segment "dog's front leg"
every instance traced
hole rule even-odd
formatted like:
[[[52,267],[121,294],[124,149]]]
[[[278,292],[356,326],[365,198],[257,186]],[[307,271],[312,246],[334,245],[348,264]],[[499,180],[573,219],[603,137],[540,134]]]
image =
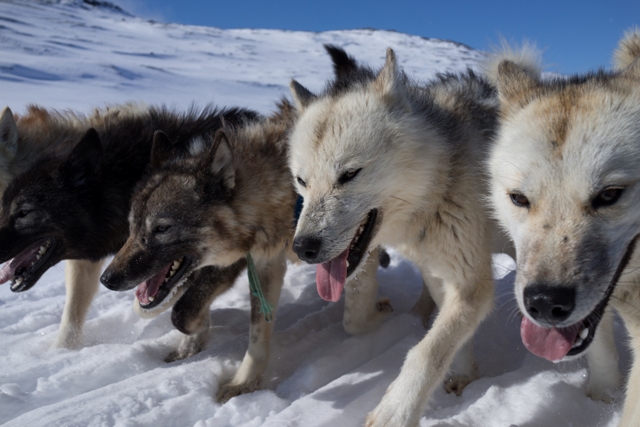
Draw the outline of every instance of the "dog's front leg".
[[[71,349],[79,347],[82,335],[82,330],[89,307],[99,287],[99,278],[101,273],[103,261],[93,262],[86,260],[68,260],[66,264],[65,275],[66,298],[59,332],[53,347],[67,348]]]
[[[459,349],[470,340],[478,325],[490,310],[493,298],[493,285],[489,276],[481,280],[476,280],[473,287],[463,287],[453,283],[444,282],[445,291],[443,303],[431,329],[422,341],[409,351],[399,375],[389,387],[379,405],[367,416],[366,427],[409,427],[416,426],[434,390],[442,381]]]
[[[587,390],[587,395],[593,399],[609,403],[613,400],[612,393],[620,385],[621,377],[618,365],[618,354],[615,342],[613,323],[613,313],[611,307],[604,313],[600,322],[593,342],[587,351],[587,357],[589,365],[589,371],[590,375]]]
[[[175,304],[172,311],[172,323],[179,331],[185,334],[177,350],[170,353],[164,360],[168,363],[195,355],[204,349],[207,341],[210,322],[209,313],[209,308],[212,302],[221,294],[232,287],[237,277],[245,266],[244,260],[225,268],[205,267],[193,273],[188,279],[191,283],[189,287]]]
[[[361,270],[350,280],[345,285],[345,304],[343,320],[343,326],[346,332],[353,335],[363,334],[375,329],[393,312],[393,308],[387,298],[377,299],[377,293],[379,285],[376,276],[379,263],[379,248],[375,248],[365,259]]]
[[[251,318],[248,349],[241,364],[232,380],[227,384],[220,386],[215,398],[220,402],[224,402],[235,396],[257,390],[260,386],[268,363],[270,352],[270,340],[275,320],[276,310],[286,269],[285,255],[282,253],[267,261],[256,259],[256,267],[262,290],[272,310],[272,318],[270,322],[266,320],[265,314],[260,312],[260,301],[251,293]]]
[[[621,421],[619,427],[636,427],[640,425],[640,320],[637,314],[637,299],[630,301],[622,301],[617,307],[625,323],[630,338],[629,341],[632,351],[633,357],[632,367],[628,377],[628,381]]]

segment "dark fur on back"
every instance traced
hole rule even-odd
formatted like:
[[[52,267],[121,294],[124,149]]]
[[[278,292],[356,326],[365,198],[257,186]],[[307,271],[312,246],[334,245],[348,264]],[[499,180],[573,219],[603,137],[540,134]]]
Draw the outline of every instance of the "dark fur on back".
[[[3,195],[0,222],[0,260],[6,261],[36,242],[45,238],[52,238],[56,240],[55,250],[48,263],[33,274],[33,284],[48,267],[63,259],[83,259],[96,261],[116,252],[125,242],[129,232],[128,217],[133,189],[144,174],[150,161],[150,155],[154,134],[158,130],[163,130],[179,145],[188,143],[195,136],[215,131],[222,125],[221,116],[229,126],[257,119],[257,113],[241,109],[228,109],[220,110],[210,107],[199,110],[193,108],[182,114],[163,107],[151,107],[135,114],[106,116],[96,128],[97,133],[88,132],[79,142],[67,150],[47,155],[13,180]]]

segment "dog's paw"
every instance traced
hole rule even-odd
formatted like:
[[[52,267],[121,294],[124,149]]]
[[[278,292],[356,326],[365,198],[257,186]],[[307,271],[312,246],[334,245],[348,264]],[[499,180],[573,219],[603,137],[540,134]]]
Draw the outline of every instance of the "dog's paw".
[[[366,416],[365,427],[414,427],[418,425],[419,417],[421,411],[416,407],[416,401],[401,394],[404,388],[396,384],[397,378],[387,389],[381,401],[375,409]]]
[[[234,384],[230,383],[222,386],[220,388],[216,394],[216,401],[220,403],[224,403],[231,399],[231,398],[258,390],[259,386],[259,381],[252,381],[254,382],[239,384]]]
[[[382,298],[375,303],[372,311],[369,305],[366,315],[355,317],[357,316],[344,317],[343,322],[343,326],[346,332],[351,335],[360,335],[368,333],[378,328],[380,324],[388,318],[394,310],[388,298]]]
[[[608,404],[614,403],[615,399],[612,394],[611,394],[607,392],[602,392],[604,393],[587,393],[587,395],[590,399]]]
[[[52,348],[64,348],[68,349],[73,350],[77,349],[81,347],[81,341],[82,333],[74,330],[61,330],[58,335],[56,339],[52,345]]]
[[[388,298],[382,298],[376,302],[376,310],[381,313],[386,314],[391,314],[394,310]]]
[[[477,375],[465,375],[450,373],[445,379],[443,384],[446,392],[449,393],[454,393],[458,396],[461,395],[465,387],[473,381],[477,379]]]
[[[178,349],[170,353],[164,360],[167,364],[175,361],[184,359],[195,355],[202,351],[205,347],[206,341],[203,337],[199,335],[193,336],[184,336],[182,341]]]

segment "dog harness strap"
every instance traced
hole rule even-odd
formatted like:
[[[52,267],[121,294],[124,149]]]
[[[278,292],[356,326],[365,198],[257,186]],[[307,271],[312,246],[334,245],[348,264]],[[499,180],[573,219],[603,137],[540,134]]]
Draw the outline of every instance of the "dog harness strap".
[[[272,309],[271,304],[267,301],[265,296],[262,290],[261,286],[254,262],[250,253],[246,254],[248,272],[249,284],[252,295],[259,299],[260,303],[260,313],[263,313],[267,322],[271,322],[273,318],[272,313]]]

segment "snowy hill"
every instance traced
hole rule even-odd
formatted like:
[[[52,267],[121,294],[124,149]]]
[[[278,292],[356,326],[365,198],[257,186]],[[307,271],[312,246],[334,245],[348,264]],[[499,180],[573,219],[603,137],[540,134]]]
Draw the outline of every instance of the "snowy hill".
[[[273,342],[273,356],[265,389],[219,405],[212,401],[220,379],[228,379],[238,365],[247,345],[249,310],[247,276],[212,306],[210,343],[201,355],[168,365],[161,361],[180,340],[180,334],[173,329],[168,312],[150,321],[137,318],[131,309],[134,292],[114,293],[102,287],[88,315],[83,348],[77,351],[50,349],[58,327],[64,301],[63,265],[51,269],[30,292],[13,294],[6,285],[0,289],[0,423],[12,426],[272,426],[359,426],[398,373],[407,350],[425,334],[419,321],[407,314],[420,292],[421,281],[414,267],[392,252],[391,268],[379,271],[380,293],[390,298],[395,309],[393,317],[372,333],[358,337],[347,336],[341,326],[343,303],[328,303],[317,297],[312,266],[290,265],[282,295]],[[187,107],[190,103],[246,106],[266,113],[280,96],[288,94],[288,80],[294,77],[313,90],[321,89],[332,70],[321,44],[332,43],[345,47],[354,57],[380,67],[387,46],[392,46],[409,74],[424,81],[437,72],[475,67],[485,54],[459,44],[384,31],[361,30],[312,33],[246,29],[232,30],[147,22],[118,9],[80,1],[5,1],[0,1],[0,102],[20,113],[29,103],[86,111],[93,107],[130,100]],[[513,263],[507,256],[495,257],[498,292],[495,310],[474,340],[482,378],[468,386],[460,398],[438,389],[420,426],[546,427],[551,426],[614,426],[619,418],[621,393],[617,393],[618,402],[609,405],[587,399],[584,390],[588,374],[584,362],[554,365],[530,354],[522,347],[512,291]],[[623,353],[621,368],[628,369],[628,353]]]

